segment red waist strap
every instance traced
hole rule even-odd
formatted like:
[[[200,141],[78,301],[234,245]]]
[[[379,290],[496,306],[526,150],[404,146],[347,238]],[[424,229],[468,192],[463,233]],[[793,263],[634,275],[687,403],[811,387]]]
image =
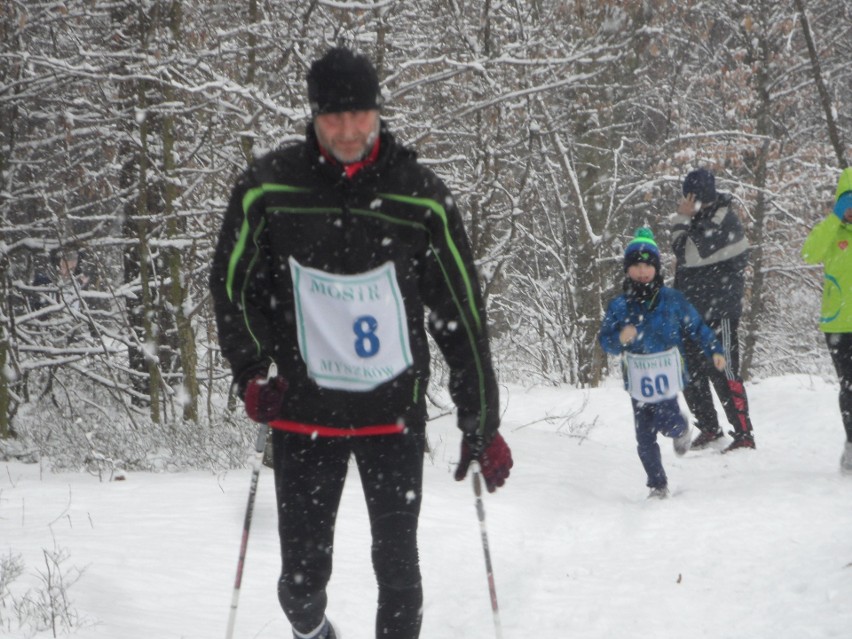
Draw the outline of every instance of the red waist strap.
[[[402,423],[392,424],[372,425],[356,428],[347,428],[323,426],[303,423],[286,420],[272,420],[267,424],[273,428],[293,433],[324,437],[344,437],[385,435],[402,433],[406,426]]]

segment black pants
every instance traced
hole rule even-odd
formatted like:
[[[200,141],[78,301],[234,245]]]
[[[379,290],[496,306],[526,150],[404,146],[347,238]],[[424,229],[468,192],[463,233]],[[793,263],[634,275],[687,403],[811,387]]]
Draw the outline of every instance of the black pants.
[[[825,338],[840,383],[839,402],[841,414],[848,442],[852,442],[852,333],[826,333]]]
[[[747,398],[743,382],[739,375],[738,321],[731,319],[708,321],[709,326],[714,330],[723,347],[726,361],[725,371],[718,371],[702,351],[699,345],[689,340],[685,340],[685,356],[688,372],[688,382],[683,394],[690,410],[696,419],[696,427],[703,432],[716,432],[720,428],[710,388],[711,382],[724,409],[728,421],[733,428],[735,436],[751,435],[752,431]]]
[[[376,637],[382,639],[417,639],[420,629],[423,600],[417,543],[417,530],[420,507],[425,436],[421,430],[402,434],[360,437],[316,438],[273,430],[274,464],[282,561],[282,571],[278,587],[279,601],[293,628],[306,634],[322,623],[327,601],[326,587],[331,575],[335,521],[351,454],[355,457],[366,499],[372,534],[372,562],[378,585]]]

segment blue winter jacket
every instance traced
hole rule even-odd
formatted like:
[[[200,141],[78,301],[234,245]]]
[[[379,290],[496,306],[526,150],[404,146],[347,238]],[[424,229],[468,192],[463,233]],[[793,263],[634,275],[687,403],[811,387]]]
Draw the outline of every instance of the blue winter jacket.
[[[654,298],[646,302],[642,302],[625,294],[613,299],[608,306],[600,331],[599,340],[603,349],[608,353],[617,355],[625,351],[640,354],[648,354],[662,352],[676,346],[683,355],[683,337],[684,333],[701,346],[708,358],[716,353],[723,354],[724,350],[713,331],[702,319],[695,307],[689,303],[681,292],[662,285]],[[628,324],[635,326],[638,332],[635,340],[626,346],[622,346],[619,339],[620,332]],[[686,375],[685,363],[683,369]]]

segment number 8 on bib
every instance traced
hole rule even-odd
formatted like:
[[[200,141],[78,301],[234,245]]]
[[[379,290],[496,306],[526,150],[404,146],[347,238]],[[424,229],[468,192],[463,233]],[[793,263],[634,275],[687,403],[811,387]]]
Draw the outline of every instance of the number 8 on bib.
[[[300,353],[311,377],[319,386],[331,389],[353,391],[369,391],[397,376],[412,364],[405,308],[397,280],[394,264],[390,261],[371,271],[354,275],[333,274],[303,266],[290,256],[289,263],[292,277]]]

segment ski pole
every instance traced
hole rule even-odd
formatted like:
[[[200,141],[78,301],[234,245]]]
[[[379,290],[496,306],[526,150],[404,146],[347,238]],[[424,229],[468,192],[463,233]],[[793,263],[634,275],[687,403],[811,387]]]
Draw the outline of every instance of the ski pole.
[[[230,610],[226,639],[232,639],[235,623],[237,609],[250,529],[260,472],[269,429],[268,424],[261,424],[258,430],[255,446],[256,453],[252,463],[252,474],[247,507],[245,516],[236,575]]]
[[[474,492],[476,497],[476,509],[479,522],[483,549],[492,610],[495,629],[497,639],[502,639],[502,632],[499,615],[499,610],[490,553],[487,533],[485,521],[485,514],[484,505],[482,499],[482,490],[479,470],[475,469],[472,476]]]

